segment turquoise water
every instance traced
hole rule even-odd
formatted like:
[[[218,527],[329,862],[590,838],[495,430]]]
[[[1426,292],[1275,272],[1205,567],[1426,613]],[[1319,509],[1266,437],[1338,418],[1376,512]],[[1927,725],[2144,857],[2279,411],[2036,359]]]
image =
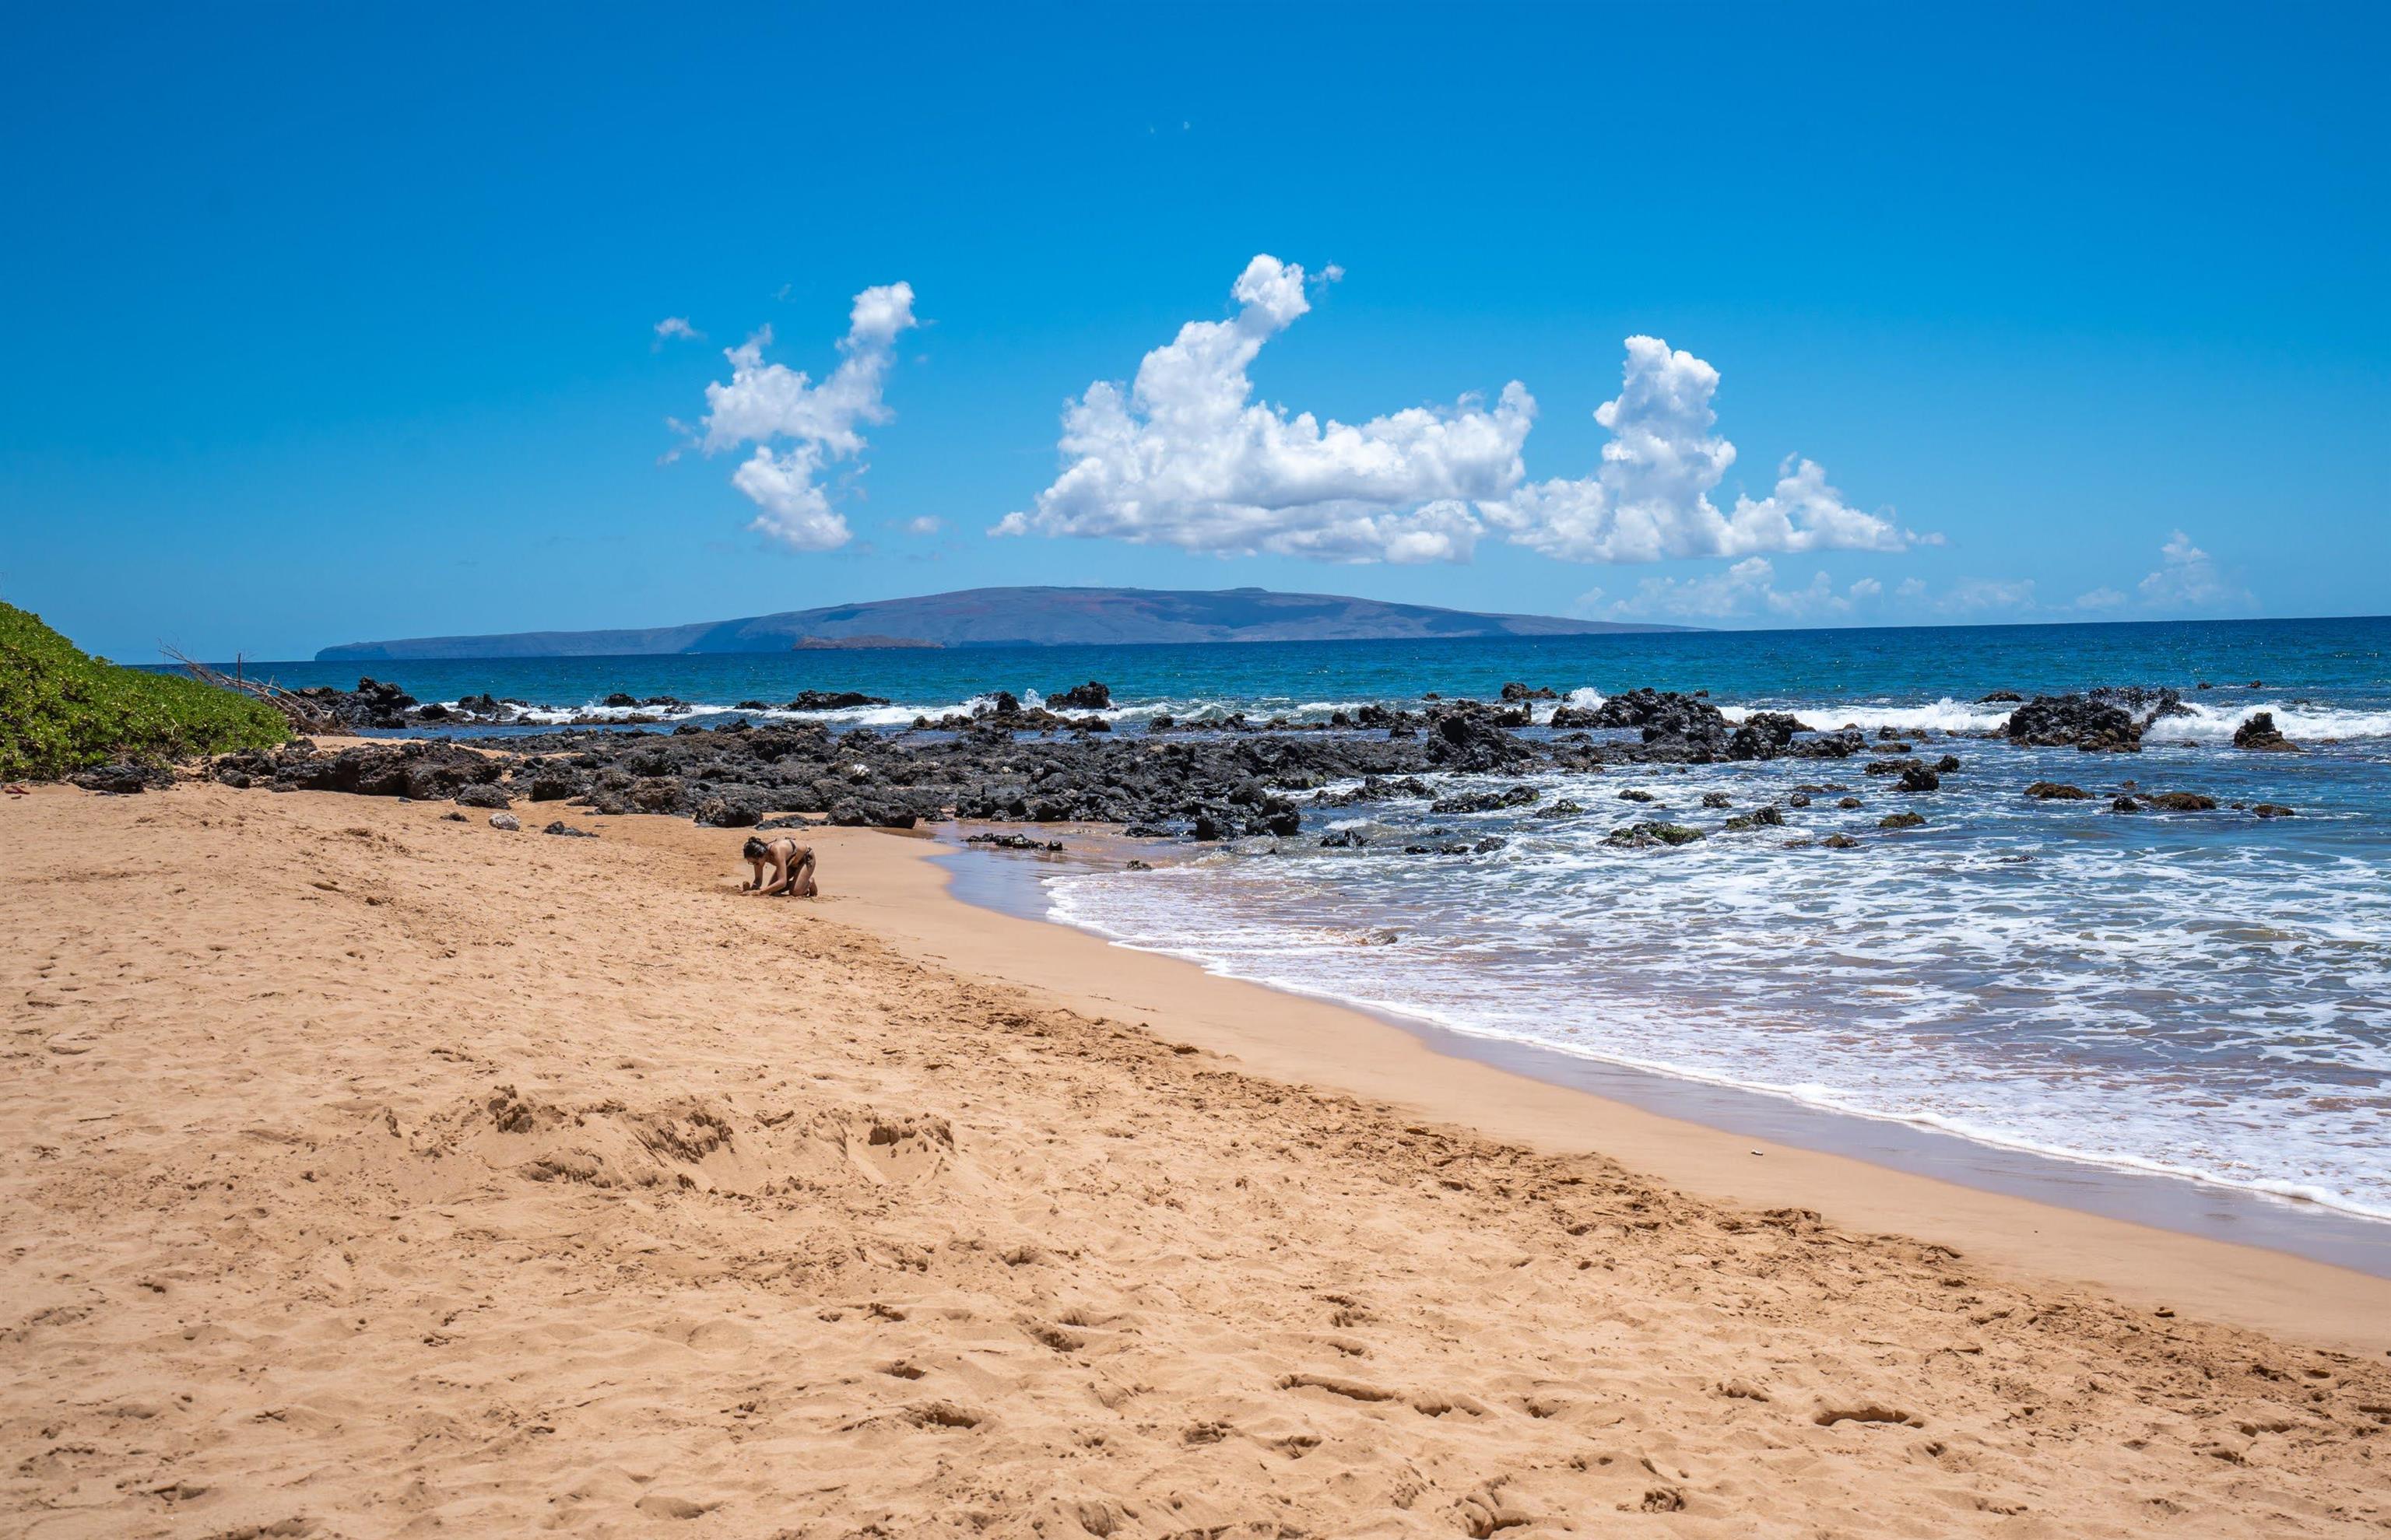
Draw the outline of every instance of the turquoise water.
[[[1429,814],[1424,802],[1314,811],[1300,840],[1252,843],[1150,873],[1074,872],[1046,884],[1053,914],[1126,943],[1184,955],[1223,973],[1421,1017],[1445,1027],[2075,1159],[2231,1185],[2391,1218],[2391,619],[1626,636],[1473,641],[791,654],[768,656],[394,664],[376,669],[427,701],[486,691],[574,711],[616,689],[722,707],[810,688],[883,693],[896,704],[839,714],[847,723],[894,726],[1000,688],[1026,696],[1096,678],[1112,685],[1121,731],[1157,712],[1322,715],[1366,701],[1490,694],[1513,679],[1589,701],[1638,685],[1707,692],[1724,710],[1792,709],[1816,726],[1891,727],[1963,759],[1941,792],[1903,798],[1847,763],[1791,761],[1538,778],[1547,804],[1566,796],[1590,810],[1561,819]],[[2053,692],[2102,684],[2173,685],[2193,708],[2153,728],[2139,757],[2024,750],[1964,735],[1996,731],[2010,708],[1975,703],[1994,689]],[[1822,794],[1785,829],[1714,836],[1681,850],[1619,850],[1602,835],[1652,809],[1618,800],[1621,789],[1651,791],[1674,817],[1717,830],[1702,794],[1723,793],[1736,809],[1783,797],[1799,783],[1846,785],[1866,806],[1846,812]],[[2129,778],[2141,787],[2293,806],[2298,816],[2113,814],[2107,800]],[[1493,856],[1452,862],[1402,857],[1402,837],[1433,826],[1508,838]],[[2234,725],[2263,707],[2308,754],[2256,756],[2229,746]],[[2070,781],[2100,794],[2089,803],[2038,803],[2021,795],[2036,779]],[[306,664],[264,668],[289,683],[355,683],[355,670]],[[1364,849],[1319,849],[1318,832],[1375,825]],[[1928,817],[1924,829],[1887,835],[1876,820],[1906,808]],[[1836,831],[1862,839],[1856,851],[1786,848]]]

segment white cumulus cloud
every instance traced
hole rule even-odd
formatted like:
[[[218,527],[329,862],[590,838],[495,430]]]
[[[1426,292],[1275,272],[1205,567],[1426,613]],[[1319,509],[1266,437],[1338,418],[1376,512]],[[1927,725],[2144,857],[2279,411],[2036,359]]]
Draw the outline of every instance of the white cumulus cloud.
[[[1897,551],[1937,540],[1901,529],[1886,515],[1852,507],[1815,460],[1787,457],[1767,497],[1739,496],[1724,511],[1712,498],[1737,457],[1734,445],[1715,433],[1716,369],[1651,336],[1627,338],[1622,393],[1594,414],[1612,435],[1593,475],[1527,484],[1522,450],[1536,412],[1535,399],[1515,380],[1491,406],[1467,395],[1449,408],[1412,408],[1352,425],[1255,401],[1247,370],[1266,343],[1312,308],[1302,267],[1257,255],[1232,289],[1237,309],[1229,320],[1187,322],[1172,342],[1147,354],[1131,384],[1098,382],[1066,407],[1061,446],[1066,467],[1027,511],[1009,514],[990,533],[1110,537],[1227,555],[1265,551],[1346,562],[1465,561],[1489,530],[1551,557],[1577,562],[1619,563],[1838,550]],[[1332,265],[1317,281],[1343,278]]]
[[[1970,577],[1956,582],[1935,603],[1936,608],[1946,613],[1962,614],[2031,610],[2036,604],[2036,585],[2034,579],[1996,579]]]
[[[1700,622],[1762,620],[1805,623],[1881,618],[1888,608],[1898,614],[1972,617],[1989,615],[2038,613],[2033,580],[1962,577],[1937,591],[1917,576],[1906,579],[1889,590],[1878,578],[1862,576],[1838,589],[1828,573],[1818,572],[1798,588],[1779,588],[1771,560],[1751,555],[1722,570],[1686,577],[1647,577],[1633,594],[1609,606],[1608,614],[1622,618],[1663,618]],[[1599,590],[1580,602],[1586,606]]]
[[[2209,554],[2193,544],[2185,532],[2178,528],[2161,549],[2161,565],[2139,581],[2138,588],[2146,604],[2168,608],[2198,608],[2245,596],[2222,576]]]
[[[1757,501],[1739,494],[1730,511],[1721,511],[1711,497],[1737,459],[1735,445],[1714,432],[1718,373],[1709,363],[1651,336],[1628,337],[1622,394],[1596,409],[1595,418],[1612,435],[1593,475],[1525,485],[1508,498],[1479,510],[1515,542],[1564,561],[1618,563],[1840,550],[1898,551],[1922,540],[1881,515],[1855,509],[1827,481],[1824,467],[1795,455],[1782,460],[1772,493]]]
[[[1635,593],[1611,607],[1615,615],[1717,620],[1764,616],[1794,619],[1831,618],[1851,615],[1857,602],[1875,598],[1881,589],[1873,579],[1859,579],[1845,593],[1837,593],[1828,574],[1818,571],[1807,585],[1791,590],[1776,588],[1774,564],[1765,557],[1751,556],[1720,572],[1685,578],[1643,578]]]
[[[824,550],[847,544],[852,532],[819,482],[830,464],[858,456],[867,445],[859,427],[888,421],[892,415],[882,397],[897,336],[916,325],[911,286],[901,282],[866,289],[855,297],[837,368],[821,382],[763,358],[773,334],[769,325],[736,348],[726,349],[733,378],[706,386],[708,411],[696,436],[708,455],[751,444],[755,450],[730,479],[760,510],[750,527],[799,550]]]
[[[1264,254],[1254,257],[1232,289],[1236,312],[1226,321],[1188,321],[1170,343],[1147,353],[1130,385],[1097,381],[1066,408],[1061,445],[1067,466],[1028,510],[1006,515],[991,534],[1097,537],[1228,555],[1265,551],[1332,561],[1411,563],[1467,560],[1480,528],[1470,502],[1506,496],[1525,474],[1519,453],[1534,415],[1534,400],[1515,381],[1491,408],[1467,396],[1449,408],[1411,408],[1353,425],[1255,401],[1247,370],[1264,344],[1311,309],[1304,268]],[[1332,265],[1322,280],[1342,277]]]
[[[654,324],[653,330],[657,347],[666,341],[676,339],[702,340],[704,334],[694,328],[687,317],[669,317]]]

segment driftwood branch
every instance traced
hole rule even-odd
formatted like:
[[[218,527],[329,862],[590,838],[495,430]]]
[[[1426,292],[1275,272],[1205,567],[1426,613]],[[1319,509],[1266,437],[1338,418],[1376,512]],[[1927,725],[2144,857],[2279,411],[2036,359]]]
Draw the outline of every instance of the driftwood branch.
[[[166,656],[204,683],[242,693],[261,701],[277,710],[296,732],[304,734],[333,731],[340,726],[328,710],[319,704],[281,686],[271,679],[259,680],[239,675],[229,675],[174,648],[162,648]]]

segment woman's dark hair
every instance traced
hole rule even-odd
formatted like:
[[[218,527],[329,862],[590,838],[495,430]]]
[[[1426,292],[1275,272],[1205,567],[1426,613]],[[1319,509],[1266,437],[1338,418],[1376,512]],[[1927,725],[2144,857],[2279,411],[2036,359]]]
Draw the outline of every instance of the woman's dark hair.
[[[743,848],[743,857],[751,860],[763,859],[768,853],[768,846],[760,837],[751,836],[746,839]]]

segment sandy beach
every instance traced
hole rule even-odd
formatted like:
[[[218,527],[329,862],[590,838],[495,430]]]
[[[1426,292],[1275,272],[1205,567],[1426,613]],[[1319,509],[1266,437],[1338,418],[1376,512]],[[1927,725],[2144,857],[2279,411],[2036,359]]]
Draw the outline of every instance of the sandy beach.
[[[45,786],[0,809],[0,999],[7,1002],[5,1478],[1,1529],[29,1535],[686,1534],[691,1535],[2301,1535],[2391,1528],[2391,1281],[1721,1135],[1433,1053],[1392,1026],[952,899],[926,839],[823,830],[821,901],[743,896],[736,835],[665,818],[566,816],[598,839],[502,833],[441,804],[192,784],[123,798]]]

